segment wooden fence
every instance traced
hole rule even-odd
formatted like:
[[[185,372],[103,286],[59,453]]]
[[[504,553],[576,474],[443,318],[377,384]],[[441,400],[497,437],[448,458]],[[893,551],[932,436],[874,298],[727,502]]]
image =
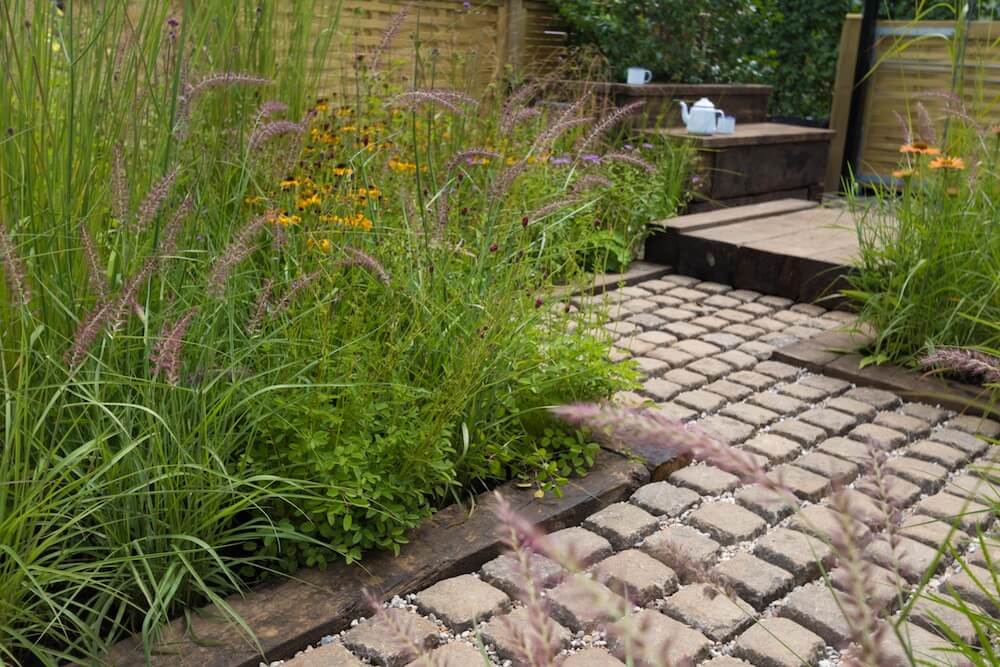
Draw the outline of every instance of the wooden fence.
[[[554,9],[542,0],[477,0],[467,3],[460,0],[417,0],[407,3],[402,0],[326,0],[318,4],[315,26],[338,26],[321,78],[322,87],[334,96],[353,89],[355,59],[360,55],[369,56],[376,48],[394,17],[406,3],[410,5],[409,14],[379,60],[387,65],[397,83],[409,83],[418,71],[424,82],[432,78],[438,86],[457,85],[464,89],[480,90],[508,70],[517,75],[533,75],[551,66],[565,50],[567,36]],[[339,6],[339,23],[334,17]]]
[[[857,155],[851,156],[858,178],[865,182],[892,182],[891,174],[900,161],[901,129],[894,112],[916,124],[915,107],[919,101],[929,110],[938,138],[942,136],[948,123],[958,121],[944,112],[949,94],[958,97],[979,122],[988,125],[1000,123],[1000,22],[991,21],[953,22],[905,22],[881,21],[876,24],[874,66],[867,76],[860,147]],[[826,184],[839,184],[844,147],[861,23],[861,15],[848,15],[842,33],[831,125],[837,132],[828,167]]]

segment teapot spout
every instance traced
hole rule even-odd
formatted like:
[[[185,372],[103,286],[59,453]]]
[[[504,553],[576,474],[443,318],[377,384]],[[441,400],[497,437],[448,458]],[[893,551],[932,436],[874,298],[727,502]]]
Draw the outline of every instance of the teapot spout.
[[[681,109],[681,118],[683,123],[688,123],[690,116],[688,105],[683,101],[679,102]]]

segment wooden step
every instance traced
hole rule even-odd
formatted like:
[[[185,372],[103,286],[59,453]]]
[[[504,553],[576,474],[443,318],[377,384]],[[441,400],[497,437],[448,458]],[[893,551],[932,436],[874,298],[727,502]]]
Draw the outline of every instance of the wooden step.
[[[655,223],[654,232],[646,242],[646,260],[673,265],[678,273],[804,301],[813,301],[833,294],[846,285],[844,278],[858,250],[855,216],[846,208],[824,208],[811,201],[781,200],[685,216]]]

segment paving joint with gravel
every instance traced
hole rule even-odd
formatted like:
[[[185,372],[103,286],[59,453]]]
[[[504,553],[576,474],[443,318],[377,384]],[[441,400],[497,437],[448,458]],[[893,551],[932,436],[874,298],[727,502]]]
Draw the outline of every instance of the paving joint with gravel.
[[[854,315],[672,274],[599,295],[572,298],[578,309],[607,304],[610,313],[597,332],[612,337],[614,360],[634,359],[644,376],[641,391],[615,397],[624,404],[652,403],[672,418],[695,423],[718,439],[751,453],[796,495],[795,503],[700,462],[639,488],[627,502],[605,507],[580,523],[549,536],[588,570],[582,575],[567,576],[559,565],[537,555],[532,563],[558,625],[554,639],[568,667],[621,665],[623,645],[614,615],[579,602],[579,576],[591,578],[652,634],[670,638],[670,653],[710,667],[837,665],[850,628],[823,580],[823,568],[835,564],[825,538],[838,522],[829,502],[835,487],[846,488],[854,516],[862,525],[879,526],[879,509],[870,470],[870,447],[883,451],[892,500],[903,508],[896,547],[879,535],[870,541],[865,555],[877,566],[871,599],[891,614],[899,605],[899,591],[912,587],[934,560],[939,545],[948,537],[979,570],[986,566],[973,535],[990,530],[994,517],[976,498],[988,497],[1000,475],[1000,456],[982,438],[1000,437],[1000,424],[924,404],[907,402],[887,391],[862,387],[769,359],[777,348],[852,324]],[[433,648],[437,665],[476,665],[484,654],[493,665],[516,665],[515,629],[531,621],[516,595],[524,583],[512,558],[503,555],[479,569],[385,603],[414,644]],[[288,667],[409,664],[409,657],[390,641],[385,618],[353,621],[352,627],[282,663]],[[960,619],[920,602],[905,625],[919,657],[933,659],[933,649],[948,645],[934,619],[945,618],[956,632],[967,632]],[[931,591],[957,590],[976,602],[968,574],[944,558],[929,585]],[[675,572],[678,553],[692,566]],[[715,593],[721,582],[730,594]]]

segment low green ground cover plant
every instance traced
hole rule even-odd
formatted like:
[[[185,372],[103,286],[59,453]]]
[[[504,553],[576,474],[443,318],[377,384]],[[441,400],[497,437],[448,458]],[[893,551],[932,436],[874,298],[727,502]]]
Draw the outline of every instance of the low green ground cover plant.
[[[437,507],[510,478],[548,494],[591,465],[597,445],[549,416],[550,404],[604,397],[635,382],[630,368],[608,362],[608,343],[590,334],[597,321],[556,298],[609,260],[579,220],[650,184],[627,171],[654,175],[665,216],[681,201],[685,173],[683,153],[609,145],[610,132],[622,115],[588,119],[584,99],[562,109],[532,105],[541,82],[508,94],[499,87],[477,97],[429,77],[422,89],[393,89],[370,58],[357,60],[359,89],[335,102],[317,98],[318,75],[337,26],[314,26],[314,3],[298,3],[289,16],[257,2],[13,3],[1,7],[4,94],[0,102],[0,228],[3,419],[0,425],[0,660],[17,665],[93,659],[124,633],[140,630],[149,650],[163,621],[207,600],[226,608],[224,596],[274,573],[361,556],[367,548],[397,549],[410,529]],[[610,221],[628,252],[642,233],[633,217]]]

